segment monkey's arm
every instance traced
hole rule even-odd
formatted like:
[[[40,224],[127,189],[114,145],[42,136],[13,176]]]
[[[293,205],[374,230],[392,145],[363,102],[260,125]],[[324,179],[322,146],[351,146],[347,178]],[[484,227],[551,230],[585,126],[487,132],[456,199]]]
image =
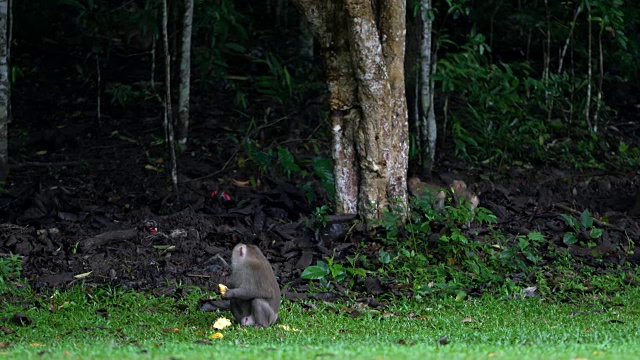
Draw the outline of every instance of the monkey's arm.
[[[231,299],[250,300],[258,298],[271,298],[274,296],[270,292],[264,291],[259,291],[256,289],[252,289],[248,287],[238,287],[240,288],[228,289],[222,297],[225,299]]]

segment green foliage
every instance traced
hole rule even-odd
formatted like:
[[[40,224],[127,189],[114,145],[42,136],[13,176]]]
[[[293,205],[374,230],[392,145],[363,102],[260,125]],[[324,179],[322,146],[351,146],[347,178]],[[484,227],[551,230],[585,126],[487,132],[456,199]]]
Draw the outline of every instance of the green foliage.
[[[330,209],[328,205],[323,205],[319,207],[318,207],[314,210],[312,218],[313,218],[313,222],[324,228],[327,224],[327,217]]]
[[[20,256],[15,254],[11,254],[7,255],[0,256],[0,279],[7,280],[12,278],[16,278],[20,276],[22,271],[22,261]]]
[[[8,282],[19,278],[22,272],[22,261],[20,255],[11,254],[9,255],[4,255],[0,256],[0,293],[7,290]]]
[[[224,79],[227,75],[228,63],[229,59],[242,58],[247,50],[243,44],[248,40],[247,24],[249,20],[235,8],[235,2],[231,0],[196,0],[193,32],[194,36],[202,46],[193,47],[194,66],[201,72],[201,84],[206,86],[215,84],[214,80]],[[234,81],[230,81],[228,85],[239,90]],[[241,100],[242,95],[236,95],[241,99]]]
[[[468,205],[456,207],[451,205],[446,205],[444,211],[438,211],[434,207],[433,195],[428,195],[423,198],[413,198],[411,203],[412,209],[409,220],[404,226],[399,228],[394,215],[390,213],[380,224],[385,228],[383,240],[387,247],[378,251],[376,260],[382,265],[380,273],[412,286],[413,292],[419,296],[430,294],[439,294],[464,297],[470,288],[492,285],[509,289],[515,286],[508,281],[512,272],[530,271],[540,261],[541,248],[547,243],[540,233],[533,232],[525,236],[507,237],[495,229],[483,238],[471,229],[495,224],[497,219],[489,210],[480,207],[473,213]]]
[[[365,277],[367,274],[367,270],[354,266],[358,256],[349,259],[350,265],[346,266],[335,262],[333,257],[325,257],[326,261],[318,260],[315,265],[310,266],[305,269],[301,275],[301,278],[309,280],[316,280],[319,282],[321,289],[328,290],[332,288],[331,282],[343,283],[343,282],[347,281],[347,288],[353,288],[357,276]]]
[[[142,102],[146,100],[149,95],[144,89],[137,89],[130,85],[119,83],[108,83],[105,90],[106,94],[111,95],[111,104],[116,104],[124,108],[126,108],[137,105]]]
[[[331,161],[329,158],[319,157],[313,157],[311,164],[314,174],[319,177],[324,188],[327,192],[330,198],[334,199],[336,194],[334,177],[333,172],[333,166]]]
[[[595,227],[593,218],[589,210],[585,210],[581,213],[579,221],[571,215],[564,214],[560,214],[560,217],[565,221],[566,225],[574,231],[564,233],[563,242],[568,245],[579,243],[582,247],[592,247],[598,244],[595,242],[601,237],[603,232],[602,229]]]
[[[261,173],[266,173],[272,164],[273,154],[272,148],[265,151],[260,151],[257,146],[254,142],[247,140],[244,145],[245,152],[249,159],[255,163]]]
[[[322,185],[331,199],[335,196],[335,188],[333,178],[332,162],[328,158],[315,157],[310,160],[296,160],[288,148],[281,146],[276,146],[274,155],[274,149],[270,148],[264,151],[260,150],[257,144],[249,139],[244,142],[244,149],[247,156],[258,168],[259,172],[264,174],[275,168],[280,170],[290,178],[297,176],[308,180],[300,185],[307,195],[307,199],[310,203],[314,198],[314,189],[309,178],[310,174],[316,175],[320,180]]]
[[[626,167],[625,161],[619,161],[613,153],[619,140],[597,136],[597,129],[603,128],[611,113],[600,94],[599,82],[613,84],[640,72],[636,55],[640,54],[640,37],[635,35],[639,20],[634,15],[640,14],[640,6],[616,0],[574,3],[566,2],[529,4],[525,6],[511,2],[489,2],[471,4],[467,1],[447,1],[435,6],[437,11],[458,17],[466,16],[473,24],[467,34],[450,34],[445,30],[437,36],[437,50],[439,57],[435,77],[442,94],[450,99],[449,112],[454,153],[466,159],[497,164],[508,162],[549,162],[568,163],[577,168],[604,168],[605,164]],[[534,49],[546,47],[549,40],[551,49],[567,50],[566,53],[551,54],[548,62]],[[587,33],[587,26],[593,29],[593,39],[575,35]],[[602,75],[599,74],[599,58],[604,59]],[[587,62],[593,63],[592,74],[587,73]],[[591,54],[588,53],[589,40],[592,44]],[[526,33],[530,34],[526,42],[522,35]],[[630,162],[638,162],[635,153]],[[511,49],[517,51],[518,55],[510,54]],[[503,22],[507,18],[514,23]],[[591,92],[587,99],[588,87]],[[451,134],[443,134],[446,139]],[[596,43],[603,45],[598,49]],[[624,76],[620,71],[624,67]]]
[[[269,72],[264,75],[256,76],[256,84],[259,92],[283,104],[287,102],[291,98],[294,86],[292,77],[287,67],[283,65],[276,55],[268,51],[263,59],[255,59],[254,62],[267,65]]]
[[[290,178],[293,172],[295,174],[300,173],[301,169],[296,163],[294,158],[290,151],[286,148],[279,146],[277,148],[278,155],[278,159],[284,173]]]
[[[538,232],[532,232],[525,236],[521,235],[517,236],[513,244],[505,249],[499,254],[499,258],[503,261],[503,265],[513,268],[514,267],[519,271],[529,271],[530,265],[537,265],[540,259],[540,250],[543,244],[544,245],[546,240],[542,234]]]

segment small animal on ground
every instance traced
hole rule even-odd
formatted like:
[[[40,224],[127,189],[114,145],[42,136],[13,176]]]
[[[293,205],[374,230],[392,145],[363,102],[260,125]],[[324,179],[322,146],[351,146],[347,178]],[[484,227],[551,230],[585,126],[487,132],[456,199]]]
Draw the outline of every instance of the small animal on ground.
[[[418,177],[413,177],[408,180],[408,188],[411,195],[417,197],[423,197],[429,192],[435,197],[435,208],[443,211],[445,203],[446,195],[445,191],[447,187],[428,182],[422,182]],[[469,203],[471,210],[475,211],[479,204],[479,197],[468,189],[466,183],[461,180],[453,180],[450,188],[453,195],[454,203],[455,206],[459,206],[463,203]]]
[[[234,317],[241,325],[250,326],[266,327],[272,325],[278,318],[281,292],[271,265],[258,247],[254,245],[238,244],[233,248],[231,260],[231,273],[228,284],[228,288],[222,297],[231,301],[231,310]]]

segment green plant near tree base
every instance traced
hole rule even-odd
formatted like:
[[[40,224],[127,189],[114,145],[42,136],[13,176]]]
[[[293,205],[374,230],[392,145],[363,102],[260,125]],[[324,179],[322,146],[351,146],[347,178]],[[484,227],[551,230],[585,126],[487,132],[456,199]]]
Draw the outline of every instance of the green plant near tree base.
[[[301,275],[301,278],[311,280],[318,280],[321,289],[328,290],[332,288],[331,282],[334,281],[338,283],[342,283],[346,281],[346,284],[349,289],[353,288],[357,276],[365,277],[367,274],[367,270],[355,266],[359,256],[352,257],[348,257],[349,267],[335,262],[333,257],[325,257],[326,261],[318,260],[315,265],[306,268]]]
[[[434,208],[434,198],[429,194],[422,198],[411,198],[412,211],[408,222],[401,227],[397,225],[397,218],[390,212],[381,224],[386,229],[381,239],[387,246],[379,251],[376,260],[380,265],[379,276],[388,277],[411,285],[415,295],[440,294],[464,297],[468,288],[492,286],[513,294],[519,293],[521,289],[510,280],[511,274],[530,271],[540,260],[541,249],[547,243],[541,233],[533,232],[526,235],[508,236],[501,233],[499,229],[491,227],[498,221],[491,212],[481,207],[474,212],[466,205],[458,206],[446,205],[443,211]],[[477,234],[479,229],[483,229],[484,235]],[[447,198],[447,203],[453,201]]]
[[[579,221],[571,215],[564,214],[560,214],[560,216],[573,231],[564,233],[563,242],[568,245],[572,245],[578,243],[584,247],[593,247],[597,245],[596,241],[602,236],[603,230],[594,226],[594,220],[589,210],[585,210],[581,213]]]
[[[279,170],[290,179],[295,176],[307,180],[300,182],[300,187],[305,193],[307,201],[311,203],[315,196],[314,189],[310,178],[312,173],[319,179],[323,187],[332,200],[335,196],[335,189],[332,165],[330,159],[321,157],[314,157],[309,160],[297,160],[288,148],[279,145],[274,148],[270,148],[263,151],[259,147],[254,141],[248,140],[244,142],[244,149],[247,156],[258,168],[261,174],[265,174],[274,169]]]

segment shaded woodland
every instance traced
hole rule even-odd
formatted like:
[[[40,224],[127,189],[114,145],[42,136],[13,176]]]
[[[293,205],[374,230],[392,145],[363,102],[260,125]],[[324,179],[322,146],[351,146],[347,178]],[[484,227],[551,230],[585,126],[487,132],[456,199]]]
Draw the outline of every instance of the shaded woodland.
[[[354,292],[372,295],[481,294],[502,288],[521,289],[537,286],[537,295],[604,290],[592,277],[611,276],[619,286],[636,285],[640,255],[640,104],[639,91],[640,4],[617,1],[430,1],[388,2],[406,8],[404,44],[404,61],[392,65],[393,51],[379,63],[367,63],[366,49],[353,45],[358,19],[370,19],[373,37],[385,52],[386,9],[382,1],[264,1],[194,0],[189,70],[188,126],[182,127],[185,114],[183,52],[186,1],[31,0],[14,3],[11,9],[9,79],[11,83],[10,121],[8,125],[8,177],[0,185],[0,257],[21,263],[23,274],[35,287],[69,286],[84,281],[173,294],[190,285],[212,289],[227,276],[230,251],[238,241],[258,245],[270,261],[286,296],[293,298],[313,296],[328,300]],[[414,177],[444,190],[442,209],[434,204],[438,193],[412,193],[406,181]],[[459,179],[480,199],[475,212],[449,189]],[[368,111],[386,111],[378,128],[347,127],[366,122]],[[355,152],[337,151],[336,124],[348,130],[341,140]],[[325,27],[309,20],[315,6],[326,10]],[[425,33],[430,35],[428,77],[423,77]],[[364,97],[384,77],[390,92]],[[389,140],[371,155],[371,138]],[[434,120],[436,137],[426,136],[429,116]],[[384,199],[371,217],[370,199]],[[374,166],[387,161],[397,165],[392,171]],[[344,180],[335,166],[354,171]],[[163,32],[163,5],[167,5],[167,32]],[[366,83],[367,71],[376,68],[374,81]],[[177,137],[169,138],[167,124],[172,124]]]

